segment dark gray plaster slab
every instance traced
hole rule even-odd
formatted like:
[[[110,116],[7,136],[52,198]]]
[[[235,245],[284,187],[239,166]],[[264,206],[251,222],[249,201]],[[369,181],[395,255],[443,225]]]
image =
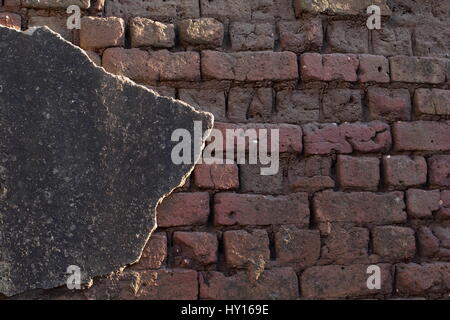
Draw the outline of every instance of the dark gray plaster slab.
[[[205,137],[212,125],[212,115],[195,110],[182,102],[159,96],[125,78],[115,76],[94,65],[81,49],[77,48],[46,28],[40,28],[23,33],[0,26],[0,292],[8,296],[36,288],[50,288],[66,284],[66,269],[70,265],[80,266],[85,283],[95,276],[107,274],[138,260],[143,248],[155,226],[155,209],[158,203],[184,180],[193,169],[193,165],[174,165],[171,159],[171,151],[176,142],[171,142],[171,133],[178,128],[185,128],[194,137],[194,121],[202,121]],[[203,145],[204,137],[199,137],[196,141]],[[193,158],[199,159],[198,149]]]

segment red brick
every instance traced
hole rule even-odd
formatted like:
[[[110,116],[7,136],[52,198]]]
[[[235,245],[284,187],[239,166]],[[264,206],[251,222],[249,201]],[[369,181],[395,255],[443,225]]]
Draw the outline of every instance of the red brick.
[[[414,97],[414,104],[415,112],[417,116],[428,115],[437,115],[446,116],[450,115],[450,90],[432,89],[419,88],[415,90]]]
[[[417,189],[409,189],[406,193],[406,202],[408,211],[408,215],[412,218],[432,218],[433,212],[439,209],[440,194],[439,190],[434,190],[430,191]]]
[[[362,95],[364,93],[360,90],[344,89],[332,89],[327,91],[323,97],[322,104],[322,121],[331,122],[352,122],[361,120],[363,118]]]
[[[236,63],[235,58],[231,55],[223,52],[215,51],[205,50],[201,52],[201,69],[202,75],[205,80],[215,79],[222,80],[232,80],[235,78],[234,69]]]
[[[323,80],[326,81],[340,80],[352,82],[357,81],[357,71],[359,64],[358,55],[348,54],[348,55],[336,53],[337,54],[326,54],[322,56],[323,62]]]
[[[419,83],[425,83],[436,84],[445,82],[445,72],[443,63],[439,60],[434,58],[422,57],[395,56],[390,58],[391,79],[396,82]]]
[[[362,23],[349,20],[330,20],[327,26],[327,44],[326,48],[327,52],[356,53],[367,53],[369,50],[369,31],[366,25],[362,24]]]
[[[272,88],[250,88],[232,87],[228,94],[228,106],[227,115],[228,119],[234,122],[267,122],[271,117],[274,93]]]
[[[324,244],[321,251],[321,256],[320,263],[329,264],[341,264],[364,263],[368,261],[369,235],[369,229],[358,227],[350,227],[346,228],[334,225],[330,229],[329,235],[323,238],[322,240]]]
[[[440,208],[436,215],[437,218],[442,219],[446,219],[450,220],[450,190],[443,190],[441,193]]]
[[[319,258],[321,249],[320,232],[317,230],[304,230],[289,226],[282,226],[275,234],[275,250],[276,260],[280,265],[293,264],[295,268],[302,269],[314,265]]]
[[[240,192],[245,193],[271,194],[272,195],[283,194],[286,190],[284,182],[284,169],[287,164],[286,160],[282,157],[279,164],[279,170],[275,174],[267,175],[261,175],[261,168],[267,167],[265,165],[257,164],[244,164],[239,166],[240,184]]]
[[[21,30],[21,16],[17,14],[12,13],[8,13],[0,12],[0,25],[19,30]]]
[[[409,91],[406,89],[388,89],[376,87],[370,87],[368,90],[368,97],[369,119],[372,120],[384,120],[388,121],[409,120],[411,119],[411,101]]]
[[[146,46],[161,48],[169,48],[175,46],[175,28],[173,24],[167,24],[156,21],[149,19],[138,17],[136,17],[131,20],[130,24],[130,28],[131,46],[134,47],[148,47]]]
[[[198,298],[198,276],[196,271],[192,270],[174,269],[176,270],[134,271],[127,271],[117,274],[113,274],[99,281],[92,287],[83,293],[91,300],[96,299],[101,300],[110,299],[125,300],[193,300]]]
[[[140,269],[159,269],[164,264],[167,257],[167,237],[165,233],[161,232],[157,232],[152,234],[143,251],[141,257],[139,261],[133,268]]]
[[[345,123],[341,125],[331,124],[315,124],[313,123],[303,126],[304,136],[305,152],[307,155],[314,154],[323,154],[338,153],[345,154],[357,151],[364,153],[386,151],[390,149],[391,143],[391,138],[389,126],[381,122],[376,121],[368,123]]]
[[[439,240],[428,227],[422,226],[418,231],[417,236],[418,250],[419,254],[423,257],[431,257],[435,255],[439,252]]]
[[[429,173],[429,182],[432,187],[446,187],[450,186],[450,155],[433,155],[428,159]]]
[[[410,28],[406,27],[398,27],[393,24],[383,23],[382,29],[376,30],[372,30],[372,48],[374,53],[378,55],[385,56],[404,55],[409,56],[413,55],[412,50],[412,37]]]
[[[278,26],[280,37],[280,43],[281,49],[297,53],[301,53],[307,51],[316,51],[320,50],[323,42],[322,23],[320,18],[314,17],[315,18],[293,21],[287,21],[279,22]]]
[[[427,166],[425,158],[420,156],[411,156],[401,155],[399,156],[387,156],[383,157],[384,178],[386,186],[390,188],[402,188],[416,186],[427,183]]]
[[[279,81],[294,80],[298,78],[298,73],[297,58],[295,54],[291,52],[272,52],[268,51],[252,52],[242,52],[229,54],[206,51],[202,51],[202,66],[203,78],[208,79],[247,81]]]
[[[235,189],[239,187],[238,165],[234,164],[200,164],[196,166],[194,173],[195,185],[200,188],[220,190]]]
[[[315,194],[313,200],[313,210],[316,221],[321,222],[351,222],[359,225],[370,224],[385,224],[405,222],[406,218],[405,206],[402,192],[392,192],[379,194],[368,192],[353,192],[349,193],[329,191],[324,191]]]
[[[317,89],[297,90],[292,90],[281,90],[276,93],[276,112],[272,119],[273,122],[290,123],[305,123],[313,121],[319,121],[320,117],[320,93]]]
[[[199,109],[203,111],[210,112],[214,115],[214,120],[221,121],[226,121],[226,101],[225,92],[221,89],[179,89],[179,99],[189,104],[194,107]]]
[[[312,156],[301,159],[296,158],[289,161],[288,170],[288,181],[290,189],[297,191],[306,191],[313,192],[328,188],[332,188],[336,185],[331,175],[331,171],[332,161],[330,157]]]
[[[385,261],[397,261],[406,260],[414,257],[416,249],[415,231],[409,228],[396,226],[380,226],[374,228],[372,231],[372,236],[373,252],[381,257]]]
[[[350,298],[363,297],[381,294],[390,294],[392,291],[392,284],[391,265],[387,264],[379,264],[381,271],[381,289],[371,289],[367,288],[367,280],[370,275],[367,272],[368,265],[358,264],[346,266],[335,265],[319,266],[309,268],[304,271],[301,276],[300,282],[302,297],[308,299],[341,298]]]
[[[271,23],[254,23],[238,22],[234,22],[230,24],[230,31],[229,31],[231,43],[231,47],[232,51],[262,50],[272,50],[275,42],[274,37],[274,25]]]
[[[361,54],[359,57],[359,68],[358,73],[359,81],[365,83],[365,82],[390,83],[390,77],[389,60],[382,56],[365,54]]]
[[[156,51],[150,51],[148,64],[156,66],[159,76],[159,81],[196,81],[200,80],[200,58],[199,53],[191,51],[181,52],[170,52],[167,50],[160,50]]]
[[[269,240],[267,232],[264,230],[253,230],[250,232],[243,230],[237,230],[235,231],[227,231],[223,233],[223,239],[225,262],[228,268],[247,268],[250,279],[258,280],[266,265],[270,259]]]
[[[378,158],[368,157],[358,157],[339,155],[337,162],[337,176],[339,184],[342,188],[358,188],[370,190],[377,190],[380,178],[380,162]]]
[[[271,151],[271,129],[279,129],[279,153],[290,152],[302,153],[302,130],[300,126],[285,124],[251,124],[239,125],[228,123],[224,123],[216,122],[213,127],[221,132],[223,137],[223,146],[222,150],[226,150],[226,143],[227,139],[233,140],[233,132],[237,132],[235,131],[231,132],[232,136],[227,137],[227,130],[241,130],[254,129],[257,134],[257,142],[261,134],[264,134],[259,130],[266,129],[268,146],[266,150]],[[237,151],[237,139],[234,137],[234,150]],[[245,148],[247,151],[249,147],[248,140],[246,137]]]
[[[436,262],[434,263],[426,263],[421,265],[414,263],[396,265],[396,285],[397,293],[404,295],[416,295],[418,296],[431,293],[447,293],[450,289],[450,263],[440,262]]]
[[[399,151],[450,151],[450,139],[448,138],[450,135],[450,121],[443,122],[421,121],[416,121],[414,122],[398,122],[393,124],[393,136],[395,149]]]
[[[432,224],[430,227],[432,233],[436,238],[439,245],[438,251],[436,252],[436,256],[441,259],[445,261],[448,261],[450,257],[450,223],[448,222],[441,222],[436,224]]]
[[[306,81],[313,80],[323,80],[323,68],[322,55],[318,53],[305,53],[300,56],[300,64],[301,74],[302,80]]]
[[[223,274],[218,272],[214,272],[200,273],[199,277],[200,287],[200,299],[212,300],[287,300],[298,299],[299,295],[298,282],[295,272],[290,268],[277,268],[270,270],[265,270],[256,282],[249,280],[245,272],[239,272],[231,276],[227,277]]]
[[[103,18],[86,16],[81,19],[80,40],[80,47],[91,50],[109,47],[122,46],[124,45],[125,26],[123,19],[114,17]]]
[[[309,226],[309,208],[308,197],[306,193],[296,193],[285,196],[271,196],[229,193],[220,193],[215,195],[214,201],[215,221],[215,225],[254,225],[293,224],[301,226]]]
[[[158,72],[157,68],[149,63],[149,55],[147,51],[137,49],[109,48],[103,52],[102,61],[102,66],[108,71],[114,74],[124,76],[138,82],[145,83],[158,80]]]
[[[180,41],[182,45],[189,47],[191,46],[205,48],[215,48],[221,46],[223,41],[224,33],[224,28],[222,23],[213,18],[200,18],[196,19],[190,19],[182,20],[178,25]]]
[[[217,261],[218,242],[217,237],[215,234],[203,232],[175,232],[173,235],[173,250],[174,256],[173,261],[174,267],[187,268],[192,268],[198,270],[200,270],[216,263]]]
[[[209,212],[209,194],[206,192],[197,192],[195,193],[174,193],[164,200],[157,208],[157,218],[159,227],[166,227],[190,225],[203,225],[207,223]]]

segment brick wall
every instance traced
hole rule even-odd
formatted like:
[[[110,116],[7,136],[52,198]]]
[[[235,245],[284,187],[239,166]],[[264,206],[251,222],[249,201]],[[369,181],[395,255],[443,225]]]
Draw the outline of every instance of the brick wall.
[[[219,128],[234,126],[256,127],[264,123],[280,129],[280,139],[286,142],[282,149],[279,174],[263,177],[256,165],[198,165],[185,185],[162,203],[158,215],[158,229],[149,242],[139,263],[126,268],[124,272],[94,281],[93,287],[82,292],[69,292],[63,288],[29,293],[35,297],[67,298],[186,299],[212,299],[409,298],[448,298],[450,289],[450,33],[450,2],[437,0],[412,1],[408,0],[376,1],[382,8],[382,30],[367,30],[364,1],[337,0],[329,7],[307,5],[315,1],[293,0],[145,0],[141,1],[101,0],[3,0],[0,23],[23,30],[31,26],[46,25],[86,50],[94,62],[113,73],[126,76],[164,95],[175,97],[214,114]],[[83,14],[81,31],[72,31],[65,29],[67,4],[80,4]],[[368,265],[377,264],[382,270],[381,290],[369,290],[366,285]]]

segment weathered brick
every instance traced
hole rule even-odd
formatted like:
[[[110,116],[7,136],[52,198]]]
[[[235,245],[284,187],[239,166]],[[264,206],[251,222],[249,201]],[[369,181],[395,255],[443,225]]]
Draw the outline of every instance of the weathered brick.
[[[230,140],[230,144],[234,142],[234,147],[235,153],[238,147],[242,148],[245,147],[245,151],[249,149],[249,145],[248,138],[245,138],[245,146],[241,146],[237,146],[238,142],[236,135],[240,131],[244,133],[249,129],[253,129],[257,139],[253,142],[256,147],[259,142],[261,136],[264,132],[260,130],[266,130],[267,137],[268,151],[271,151],[271,145],[272,129],[278,130],[279,140],[279,153],[290,152],[301,153],[302,149],[302,130],[300,126],[285,124],[262,124],[256,123],[240,125],[227,123],[216,122],[214,128],[220,131],[223,138],[223,149],[217,146],[216,151],[221,149],[223,150],[227,150],[226,145],[227,140]]]
[[[414,50],[415,55],[420,56],[429,56],[449,58],[450,38],[450,33],[446,25],[430,24],[421,24],[420,27],[416,27],[413,34]]]
[[[441,192],[440,208],[436,215],[437,218],[441,219],[445,219],[450,220],[450,190],[445,190]]]
[[[280,45],[283,50],[291,51],[297,53],[302,53],[306,51],[319,51],[321,48],[323,40],[322,27],[322,23],[320,18],[311,18],[304,20],[279,22],[278,24]]]
[[[52,30],[58,33],[65,39],[72,42],[73,38],[72,30],[67,29],[67,18],[63,17],[53,16],[48,17],[38,16],[30,16],[28,22],[28,28],[42,26],[46,26]]]
[[[269,120],[272,112],[273,98],[273,88],[250,88],[232,87],[228,94],[228,105],[227,116],[229,120],[237,122],[264,122]]]
[[[277,122],[298,123],[302,123],[319,120],[320,98],[320,93],[314,89],[308,90],[282,90],[277,92],[276,97],[276,113],[273,117],[273,120]]]
[[[415,90],[414,97],[414,104],[415,112],[417,116],[428,115],[443,115],[450,116],[450,90],[432,89],[419,88]]]
[[[242,1],[224,0],[218,0],[214,1],[204,0],[200,0],[200,3],[202,16],[218,18],[221,21],[237,20],[238,21],[247,21],[251,20],[252,14],[252,1],[240,2]]]
[[[369,50],[369,30],[365,24],[360,22],[355,22],[348,20],[337,20],[335,21],[330,21],[327,28],[327,51],[330,52],[353,53],[367,53]]]
[[[19,30],[21,29],[21,16],[17,14],[12,13],[8,13],[0,12],[0,25]]]
[[[22,5],[23,7],[39,9],[54,9],[61,8],[65,9],[69,6],[72,5],[76,5],[83,9],[85,9],[89,8],[90,4],[90,0],[22,0]]]
[[[239,179],[238,166],[235,164],[199,164],[195,167],[194,174],[195,185],[200,188],[213,189],[218,190],[222,190],[235,189],[239,187]]]
[[[320,238],[320,232],[317,230],[304,230],[289,226],[282,226],[275,234],[275,250],[276,260],[280,265],[290,264],[294,264],[296,268],[302,269],[314,265],[320,256],[320,247],[321,243]]]
[[[127,20],[131,17],[139,16],[140,17],[150,18],[156,20],[166,21],[178,19],[198,18],[200,15],[199,0],[173,0],[169,1],[165,0],[146,0],[134,1],[112,0],[108,0],[105,12],[107,16],[113,16],[122,17]]]
[[[174,88],[163,86],[149,86],[147,85],[146,87],[154,91],[159,95],[169,97],[176,98],[176,89]]]
[[[148,64],[155,66],[158,72],[158,78],[162,81],[195,81],[200,80],[200,58],[199,53],[191,51],[181,52],[176,52],[172,53],[167,50],[161,50],[157,51],[150,51]]]
[[[102,66],[108,71],[114,74],[124,76],[138,82],[145,83],[158,80],[158,71],[156,66],[150,64],[148,52],[140,49],[108,48],[103,52],[102,59]]]
[[[184,20],[179,23],[179,32],[180,40],[182,45],[190,47],[191,46],[205,48],[215,48],[221,46],[223,41],[224,33],[224,28],[222,23],[213,18],[199,18],[197,19],[188,19]]]
[[[383,56],[405,55],[408,56],[412,55],[412,50],[411,33],[409,29],[404,27],[398,27],[383,23],[383,27],[378,30],[372,30],[372,44],[373,52],[378,55]]]
[[[280,159],[280,168],[277,173],[270,175],[261,175],[261,167],[266,167],[259,164],[246,164],[240,165],[240,170],[241,192],[248,193],[270,194],[273,195],[280,194],[284,193],[284,178],[283,171],[284,159]]]
[[[434,263],[427,263],[419,265],[415,263],[401,264],[396,265],[396,288],[398,293],[404,295],[415,295],[419,296],[424,294],[435,293],[447,293],[450,289],[450,263],[440,262],[436,262]]]
[[[225,91],[218,89],[179,89],[179,99],[203,111],[211,112],[214,116],[215,120],[220,121],[226,120],[226,102]]]
[[[202,71],[205,79],[231,80],[242,81],[279,81],[294,80],[298,78],[298,72],[297,59],[295,54],[291,52],[271,52],[267,51],[253,52],[242,52],[229,54],[223,53],[214,53],[210,51],[202,51]]]
[[[415,241],[415,234],[414,230],[409,228],[396,226],[380,226],[374,228],[372,231],[372,236],[373,252],[381,257],[384,261],[397,261],[406,260],[414,257],[416,249]]]
[[[417,121],[413,122],[396,122],[393,126],[393,132],[394,146],[397,151],[446,151],[450,150],[450,139],[447,138],[450,136],[450,121],[443,122],[421,121]]]
[[[376,190],[378,186],[380,178],[380,162],[378,158],[370,157],[359,157],[339,155],[337,161],[337,176],[340,187],[345,189],[348,188],[358,188],[370,190]]]
[[[301,226],[309,226],[309,208],[308,197],[306,193],[296,193],[285,196],[272,196],[230,193],[220,193],[215,195],[214,201],[215,225],[261,225],[284,224],[293,224]]]
[[[269,240],[267,232],[264,230],[253,230],[250,232],[243,230],[237,230],[233,231],[227,231],[223,233],[224,254],[227,267],[232,268],[247,268],[250,277],[254,280],[258,280],[266,265],[270,259]]]
[[[421,226],[417,233],[417,239],[418,249],[417,247],[419,254],[423,257],[431,257],[435,255],[439,252],[439,240],[433,233],[429,227]]]
[[[384,179],[386,185],[390,188],[402,188],[416,186],[427,183],[427,164],[425,158],[421,156],[413,156],[399,155],[397,156],[387,156],[383,157]]]
[[[300,284],[302,292],[302,297],[309,299],[338,298],[352,298],[370,296],[380,294],[390,294],[392,291],[392,284],[391,265],[387,264],[379,264],[381,271],[381,285],[380,289],[374,290],[369,289],[367,285],[368,276],[367,271],[368,265],[356,264],[355,265],[343,266],[338,265],[320,266],[312,267],[305,270],[301,275]]]
[[[322,120],[328,122],[352,122],[360,120],[363,116],[362,97],[362,90],[340,89],[332,89],[327,91],[323,97],[322,108]]]
[[[384,120],[388,121],[411,120],[411,101],[409,91],[406,89],[388,89],[377,87],[370,87],[368,90],[368,98],[369,120]]]
[[[306,81],[313,80],[323,80],[323,62],[322,55],[318,53],[305,53],[300,56],[300,64],[301,74],[302,80]]]
[[[174,193],[164,200],[157,208],[157,218],[159,227],[166,227],[190,225],[203,225],[207,223],[209,212],[209,196],[207,192],[197,192],[195,193]]]
[[[391,143],[391,136],[389,127],[387,124],[377,121],[366,123],[345,123],[338,126],[337,124],[317,124],[313,123],[303,126],[304,136],[304,142],[305,152],[307,155],[314,154],[323,154],[338,153],[345,154],[354,151],[358,151],[364,153],[386,151],[390,149]]]
[[[99,49],[109,47],[122,46],[124,45],[125,25],[123,19],[114,17],[104,18],[86,16],[81,19],[80,40],[80,46],[84,49]]]
[[[274,26],[270,23],[256,23],[234,22],[230,24],[230,31],[229,31],[231,42],[231,48],[233,51],[262,50],[272,50],[274,46],[275,41],[274,36]]]
[[[446,187],[450,186],[450,155],[434,155],[428,159],[429,173],[429,182],[432,187]]]
[[[322,191],[314,195],[313,201],[314,215],[317,222],[351,222],[360,225],[369,224],[369,223],[378,225],[385,224],[405,222],[406,218],[405,205],[402,192],[392,192],[379,194],[368,192],[353,192],[349,193],[329,191]]]
[[[226,80],[233,80],[235,77],[235,67],[236,59],[231,55],[223,52],[207,50],[201,51],[201,66],[202,74],[203,78],[207,80],[211,79]]]
[[[197,299],[198,295],[198,276],[196,271],[192,270],[188,270],[178,269],[179,270],[131,271],[127,271],[118,274],[114,274],[102,279],[89,289],[82,293],[90,300],[96,299],[101,300],[111,299],[116,300],[190,300]]]
[[[445,72],[445,68],[442,61],[434,58],[420,57],[397,56],[389,58],[390,63],[391,77],[392,81],[412,83],[424,83],[437,84],[445,82],[446,77]]]
[[[433,216],[433,212],[439,209],[440,194],[439,190],[431,190],[431,191],[416,189],[409,189],[406,193],[406,202],[408,214],[411,218],[430,218]]]
[[[439,247],[436,253],[436,256],[441,259],[447,261],[450,257],[450,224],[446,222],[441,222],[443,223],[436,224],[432,224],[430,227],[431,231],[438,241]]]
[[[321,262],[328,264],[343,264],[362,263],[367,262],[368,258],[369,236],[369,230],[361,227],[353,227],[345,228],[333,225],[327,237],[323,238],[324,244],[321,251]]]
[[[254,282],[250,281],[244,272],[239,272],[231,276],[227,277],[222,273],[218,272],[208,272],[200,273],[199,277],[200,287],[200,299],[215,300],[285,300],[298,299],[299,295],[298,282],[295,272],[290,268],[275,268],[273,269],[264,271],[258,281]]]
[[[298,17],[302,12],[321,13],[327,13],[339,15],[365,15],[367,7],[371,5],[376,5],[380,7],[382,15],[391,15],[391,11],[385,0],[335,0],[331,2],[327,0],[294,0],[295,11]]]
[[[139,261],[136,265],[133,265],[133,268],[140,269],[157,269],[161,268],[165,261],[167,257],[167,235],[163,232],[157,232],[152,234],[143,251],[141,257]]]
[[[335,54],[326,54],[322,56],[323,68],[323,80],[326,81],[340,80],[352,82],[357,81],[357,71],[359,64],[358,56],[351,54],[346,55],[344,54],[337,53]]]
[[[175,28],[173,24],[169,24],[163,23],[145,18],[137,17],[130,20],[130,27],[131,47],[146,47],[169,48],[175,46]]]
[[[359,68],[358,73],[359,81],[365,83],[365,82],[390,83],[390,77],[389,60],[382,56],[365,54],[361,54],[359,57]]]
[[[87,54],[91,61],[95,63],[96,65],[101,67],[102,65],[102,60],[99,54],[95,52],[91,51],[85,51],[86,55]]]
[[[332,188],[336,185],[331,175],[331,171],[332,161],[330,157],[312,156],[301,159],[296,158],[293,160],[289,161],[288,170],[288,181],[290,189],[297,191],[306,191],[313,192],[328,188]]]
[[[187,268],[192,268],[197,270],[205,268],[216,263],[217,261],[218,242],[217,237],[215,234],[203,232],[175,232],[173,235],[173,255],[174,253],[173,261],[174,267]]]

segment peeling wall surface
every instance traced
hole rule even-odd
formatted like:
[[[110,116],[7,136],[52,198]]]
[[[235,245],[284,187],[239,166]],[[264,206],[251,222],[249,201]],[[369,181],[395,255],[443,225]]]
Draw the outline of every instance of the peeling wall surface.
[[[0,12],[0,24],[19,29],[45,25],[87,52],[92,61],[110,73],[127,77],[163,95],[179,99],[214,115],[216,128],[279,128],[280,152],[279,171],[272,175],[261,175],[261,165],[233,163],[197,165],[189,179],[157,207],[158,227],[148,242],[139,261],[114,274],[96,278],[90,288],[70,290],[65,287],[25,292],[11,298],[54,299],[355,299],[363,298],[384,299],[406,298],[450,299],[450,0],[340,0],[332,1],[310,0],[45,0],[4,0]],[[66,8],[73,4],[81,8],[81,29],[68,30]],[[366,8],[373,3],[381,8],[381,29],[368,29]],[[367,286],[368,267],[376,265],[381,276],[379,289],[372,289]],[[0,273],[9,265],[0,260]]]

